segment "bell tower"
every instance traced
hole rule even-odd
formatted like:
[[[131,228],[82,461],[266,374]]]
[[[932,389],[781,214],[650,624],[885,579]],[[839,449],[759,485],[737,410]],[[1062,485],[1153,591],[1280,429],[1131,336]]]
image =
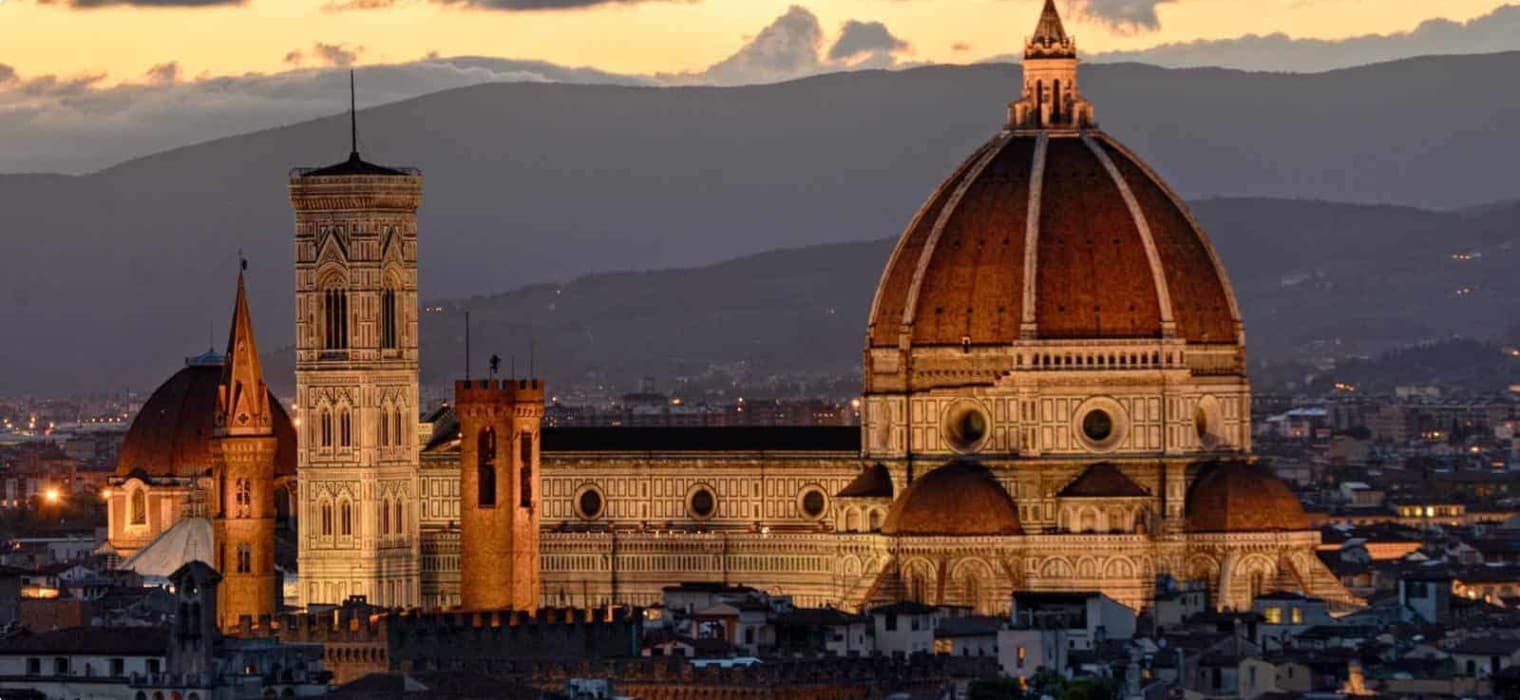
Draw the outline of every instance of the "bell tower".
[[[274,432],[269,395],[263,376],[246,297],[244,277],[240,272],[225,362],[217,393],[213,470],[213,538],[216,566],[223,580],[217,593],[217,625],[226,631],[237,627],[240,616],[258,617],[272,615],[278,610],[279,595],[275,564],[275,523],[274,486],[277,439]]]
[[[420,171],[375,165],[360,158],[356,134],[347,160],[325,168],[293,170],[288,184],[295,215],[299,522],[298,533],[302,602],[341,604],[348,596],[361,595],[377,606],[412,607],[420,603],[418,382],[417,211],[421,203],[423,179]]]
[[[1027,41],[1022,66],[1024,86],[1021,99],[1009,105],[1009,129],[1083,129],[1096,127],[1092,104],[1082,97],[1078,85],[1078,59],[1075,39],[1067,35],[1054,0],[1047,0],[1035,32]]]
[[[544,411],[544,387],[538,379],[456,381],[455,397],[461,437],[460,524],[461,605],[467,610],[533,610],[538,607],[541,589],[539,551],[540,497],[539,435]]]

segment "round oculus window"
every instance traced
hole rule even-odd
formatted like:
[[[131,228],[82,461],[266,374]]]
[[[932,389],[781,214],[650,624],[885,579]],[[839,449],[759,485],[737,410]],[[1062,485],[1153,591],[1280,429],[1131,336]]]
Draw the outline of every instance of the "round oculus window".
[[[595,488],[587,488],[580,493],[577,499],[577,509],[580,516],[587,520],[595,519],[601,515],[605,504],[602,494]]]
[[[716,498],[712,491],[705,487],[701,487],[693,492],[688,498],[688,508],[691,515],[698,519],[705,519],[710,517],[714,514],[716,507]]]
[[[810,489],[803,494],[800,503],[801,509],[804,515],[809,518],[814,519],[820,518],[824,513],[827,505],[827,501],[823,492],[817,489]]]
[[[1103,443],[1109,440],[1114,434],[1114,421],[1112,416],[1106,411],[1102,409],[1096,409],[1089,411],[1082,419],[1082,430],[1087,439],[1095,443]]]
[[[947,440],[955,450],[963,453],[978,451],[990,433],[989,419],[984,410],[974,403],[963,403],[952,408],[948,415],[944,429]]]

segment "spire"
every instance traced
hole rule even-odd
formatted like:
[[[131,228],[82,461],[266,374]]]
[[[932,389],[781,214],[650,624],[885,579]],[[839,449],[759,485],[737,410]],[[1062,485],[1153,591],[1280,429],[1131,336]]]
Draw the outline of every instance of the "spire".
[[[351,160],[359,160],[357,141],[356,95],[355,82],[355,74],[353,68],[350,71],[350,110],[351,132]]]
[[[221,381],[218,388],[217,433],[221,435],[272,435],[271,412],[246,296],[244,271],[239,272],[235,305]],[[246,260],[240,266],[246,271]]]
[[[1063,23],[1056,6],[1054,0],[1046,0],[1034,37],[1036,40],[1051,41],[1061,44],[1067,40]]]

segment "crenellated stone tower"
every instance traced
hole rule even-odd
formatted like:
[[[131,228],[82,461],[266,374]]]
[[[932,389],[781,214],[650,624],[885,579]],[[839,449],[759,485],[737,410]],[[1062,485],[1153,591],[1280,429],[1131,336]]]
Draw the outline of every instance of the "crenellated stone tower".
[[[420,171],[377,166],[359,158],[356,138],[349,160],[326,168],[294,170],[288,183],[295,216],[299,507],[299,563],[303,603],[339,603],[350,595],[362,595],[379,605],[407,607],[419,605],[418,351],[417,224],[423,181]]]
[[[268,391],[264,381],[246,297],[244,277],[240,274],[222,378],[218,387],[213,448],[212,526],[216,565],[222,576],[216,622],[223,630],[235,628],[241,615],[257,619],[278,612],[279,588],[275,568],[275,462],[277,443]]]
[[[543,382],[535,379],[497,381],[493,379],[455,382],[456,411],[460,422],[460,536],[461,604],[466,610],[536,610],[540,599],[539,540],[541,487],[539,434],[544,412]]]

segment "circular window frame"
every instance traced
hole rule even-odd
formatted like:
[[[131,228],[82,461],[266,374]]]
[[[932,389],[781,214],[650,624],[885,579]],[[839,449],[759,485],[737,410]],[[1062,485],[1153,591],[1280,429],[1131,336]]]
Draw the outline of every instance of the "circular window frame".
[[[585,484],[575,491],[573,507],[578,517],[585,521],[596,521],[606,514],[607,507],[607,499],[604,491],[597,484]],[[587,513],[582,506],[582,500],[587,493],[595,493],[599,500],[599,509],[594,513]]]
[[[1122,404],[1109,397],[1092,397],[1078,406],[1072,416],[1070,429],[1080,445],[1093,452],[1106,453],[1115,451],[1124,440],[1129,429],[1129,416]],[[1111,423],[1110,433],[1104,440],[1095,440],[1088,436],[1085,427],[1086,418],[1096,411],[1102,411],[1109,416]]]
[[[831,502],[826,491],[819,484],[809,484],[800,490],[796,498],[797,511],[803,519],[814,522],[820,521],[828,516]],[[813,493],[817,493],[822,499],[822,507],[817,515],[809,514],[805,505],[806,497]]]
[[[949,404],[943,412],[941,420],[941,431],[943,439],[953,452],[964,455],[981,453],[990,441],[993,431],[993,422],[991,413],[983,403],[974,399],[964,398]],[[974,413],[981,415],[984,425],[983,435],[974,440],[966,440],[960,433],[959,423],[967,416]]]
[[[698,521],[707,521],[713,519],[719,511],[719,499],[715,488],[705,483],[699,483],[689,489],[684,500],[687,514],[692,519]],[[711,497],[712,501],[711,512],[705,515],[697,513],[694,503],[696,496],[705,490]]]

